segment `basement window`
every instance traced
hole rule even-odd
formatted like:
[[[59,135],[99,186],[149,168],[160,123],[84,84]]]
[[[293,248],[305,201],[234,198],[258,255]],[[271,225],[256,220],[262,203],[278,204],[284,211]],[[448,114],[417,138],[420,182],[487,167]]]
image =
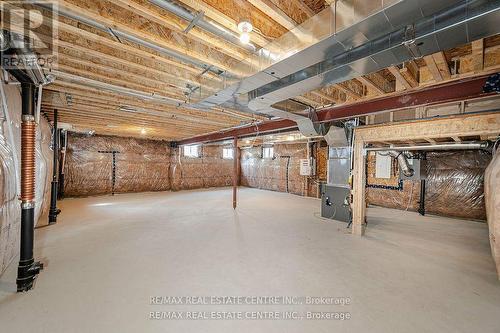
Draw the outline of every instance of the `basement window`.
[[[274,149],[271,145],[271,147],[263,147],[262,156],[262,158],[267,159],[265,158],[270,159],[274,158]]]
[[[199,145],[190,145],[186,146],[183,146],[183,152],[185,157],[197,158],[200,157],[200,152]]]
[[[233,159],[234,157],[234,149],[232,148],[223,148],[223,159]]]

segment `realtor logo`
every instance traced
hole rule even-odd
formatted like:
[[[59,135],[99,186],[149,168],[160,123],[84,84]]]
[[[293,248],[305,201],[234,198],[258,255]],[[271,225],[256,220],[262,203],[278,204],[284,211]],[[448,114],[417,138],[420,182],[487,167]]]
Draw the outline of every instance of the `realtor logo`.
[[[58,33],[57,29],[58,23],[57,24],[58,13],[57,2],[53,0],[35,0],[13,1],[5,0],[0,2],[0,8],[1,14],[0,27],[1,31],[0,38],[1,66],[5,69],[16,67],[21,67],[28,68],[37,65],[46,69],[54,68],[56,60]],[[29,50],[33,52],[34,57],[25,57],[19,56],[21,50]]]

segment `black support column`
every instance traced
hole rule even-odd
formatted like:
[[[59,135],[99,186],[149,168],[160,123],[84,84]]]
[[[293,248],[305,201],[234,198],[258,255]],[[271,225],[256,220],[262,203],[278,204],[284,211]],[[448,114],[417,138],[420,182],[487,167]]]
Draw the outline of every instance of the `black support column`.
[[[58,176],[59,166],[58,168],[59,156],[59,149],[58,144],[59,140],[58,119],[58,110],[56,109],[54,110],[53,131],[53,179],[51,185],[51,201],[49,213],[49,224],[55,224],[57,221],[57,216],[61,211],[57,208]]]
[[[43,269],[43,264],[34,261],[33,255],[34,235],[35,185],[35,171],[36,167],[35,158],[35,141],[36,133],[35,110],[35,104],[34,100],[35,90],[34,84],[22,82],[22,113],[21,136],[21,224],[20,247],[20,259],[18,268],[17,287],[17,292],[28,291],[33,287],[33,283],[40,270]]]

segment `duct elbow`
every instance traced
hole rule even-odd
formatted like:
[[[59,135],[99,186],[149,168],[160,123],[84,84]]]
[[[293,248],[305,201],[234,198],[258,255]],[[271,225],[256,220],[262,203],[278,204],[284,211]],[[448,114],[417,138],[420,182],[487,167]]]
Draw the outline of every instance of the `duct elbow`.
[[[407,177],[411,177],[413,176],[415,171],[414,170],[410,165],[406,157],[403,152],[401,152],[390,150],[392,151],[388,151],[388,154],[398,160],[398,164],[403,174]]]

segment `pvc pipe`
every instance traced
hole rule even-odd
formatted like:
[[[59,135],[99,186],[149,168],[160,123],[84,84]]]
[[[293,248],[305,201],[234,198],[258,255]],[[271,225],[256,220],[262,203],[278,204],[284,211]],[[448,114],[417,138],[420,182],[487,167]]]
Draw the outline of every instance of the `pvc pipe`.
[[[483,141],[481,142],[471,142],[455,143],[451,143],[431,145],[418,145],[408,146],[386,147],[371,147],[365,148],[365,151],[389,151],[393,150],[398,151],[402,151],[425,150],[429,151],[438,150],[454,150],[477,149],[486,149],[490,147],[487,141]]]

